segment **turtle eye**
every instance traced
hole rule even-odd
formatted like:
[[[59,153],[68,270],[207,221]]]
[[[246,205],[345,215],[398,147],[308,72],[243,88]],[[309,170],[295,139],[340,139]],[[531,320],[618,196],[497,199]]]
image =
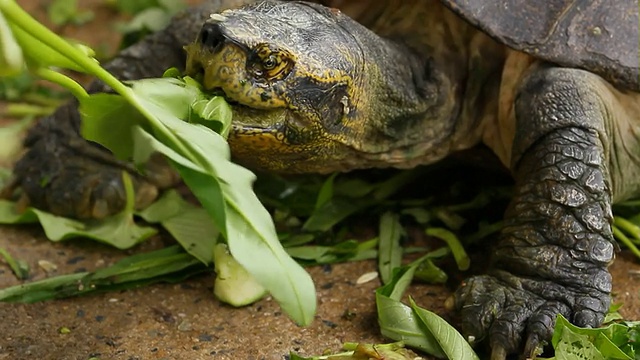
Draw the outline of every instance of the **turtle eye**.
[[[272,53],[262,61],[262,66],[264,70],[264,74],[268,79],[282,78],[286,75],[291,68],[291,63],[289,59],[281,53]]]
[[[294,63],[290,54],[286,51],[272,48],[265,44],[262,44],[254,50],[255,61],[253,66],[254,74],[262,78],[269,80],[276,80],[284,78],[292,68]]]
[[[268,57],[263,60],[262,64],[264,69],[267,70],[273,70],[278,65],[279,61],[279,60],[275,54],[270,54]]]

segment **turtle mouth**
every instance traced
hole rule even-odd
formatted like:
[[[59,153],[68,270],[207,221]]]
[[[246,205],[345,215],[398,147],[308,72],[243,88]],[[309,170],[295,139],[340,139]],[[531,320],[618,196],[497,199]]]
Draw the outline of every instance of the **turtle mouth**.
[[[225,92],[223,88],[213,88],[213,93],[224,98],[231,108],[232,112],[232,121],[231,125],[232,133],[239,135],[247,134],[258,135],[260,132],[265,133],[271,133],[284,132],[294,114],[288,109],[284,108],[266,109],[253,107],[229,96]]]

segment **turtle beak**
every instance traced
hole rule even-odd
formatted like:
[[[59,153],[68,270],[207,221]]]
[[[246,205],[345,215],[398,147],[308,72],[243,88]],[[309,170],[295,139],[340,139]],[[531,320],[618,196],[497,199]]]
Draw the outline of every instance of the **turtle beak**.
[[[247,77],[245,65],[247,60],[247,49],[233,41],[228,37],[224,35],[221,26],[218,22],[209,21],[204,24],[200,33],[195,42],[186,46],[187,55],[186,74],[193,75],[203,72],[202,83],[207,90],[218,88],[226,88],[235,80]],[[235,87],[241,86],[236,83]]]

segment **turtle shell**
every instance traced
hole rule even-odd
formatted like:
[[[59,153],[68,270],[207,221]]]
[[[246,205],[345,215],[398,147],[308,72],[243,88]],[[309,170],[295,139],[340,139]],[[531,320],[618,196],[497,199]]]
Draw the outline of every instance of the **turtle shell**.
[[[581,68],[598,74],[617,86],[640,92],[639,67],[639,36],[638,15],[639,9],[637,0],[441,0],[444,4],[466,20],[498,41],[514,49],[563,66]]]

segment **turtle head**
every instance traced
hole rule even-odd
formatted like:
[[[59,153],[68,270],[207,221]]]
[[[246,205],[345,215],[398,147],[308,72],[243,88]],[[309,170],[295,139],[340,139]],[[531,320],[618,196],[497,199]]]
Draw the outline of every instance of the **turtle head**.
[[[391,156],[398,143],[396,138],[405,137],[402,128],[411,127],[411,114],[422,112],[423,100],[409,99],[399,82],[412,77],[412,64],[407,58],[399,59],[398,50],[379,44],[382,40],[365,28],[336,10],[309,3],[266,1],[214,15],[204,24],[196,41],[187,46],[187,74],[201,74],[204,88],[220,90],[232,107],[233,119],[229,141],[234,159],[253,168],[285,172],[327,172],[372,166],[371,162],[383,162],[386,166],[389,161],[379,159]],[[387,61],[397,61],[393,75],[383,71],[380,65]],[[394,127],[392,119],[399,117],[407,121]]]

